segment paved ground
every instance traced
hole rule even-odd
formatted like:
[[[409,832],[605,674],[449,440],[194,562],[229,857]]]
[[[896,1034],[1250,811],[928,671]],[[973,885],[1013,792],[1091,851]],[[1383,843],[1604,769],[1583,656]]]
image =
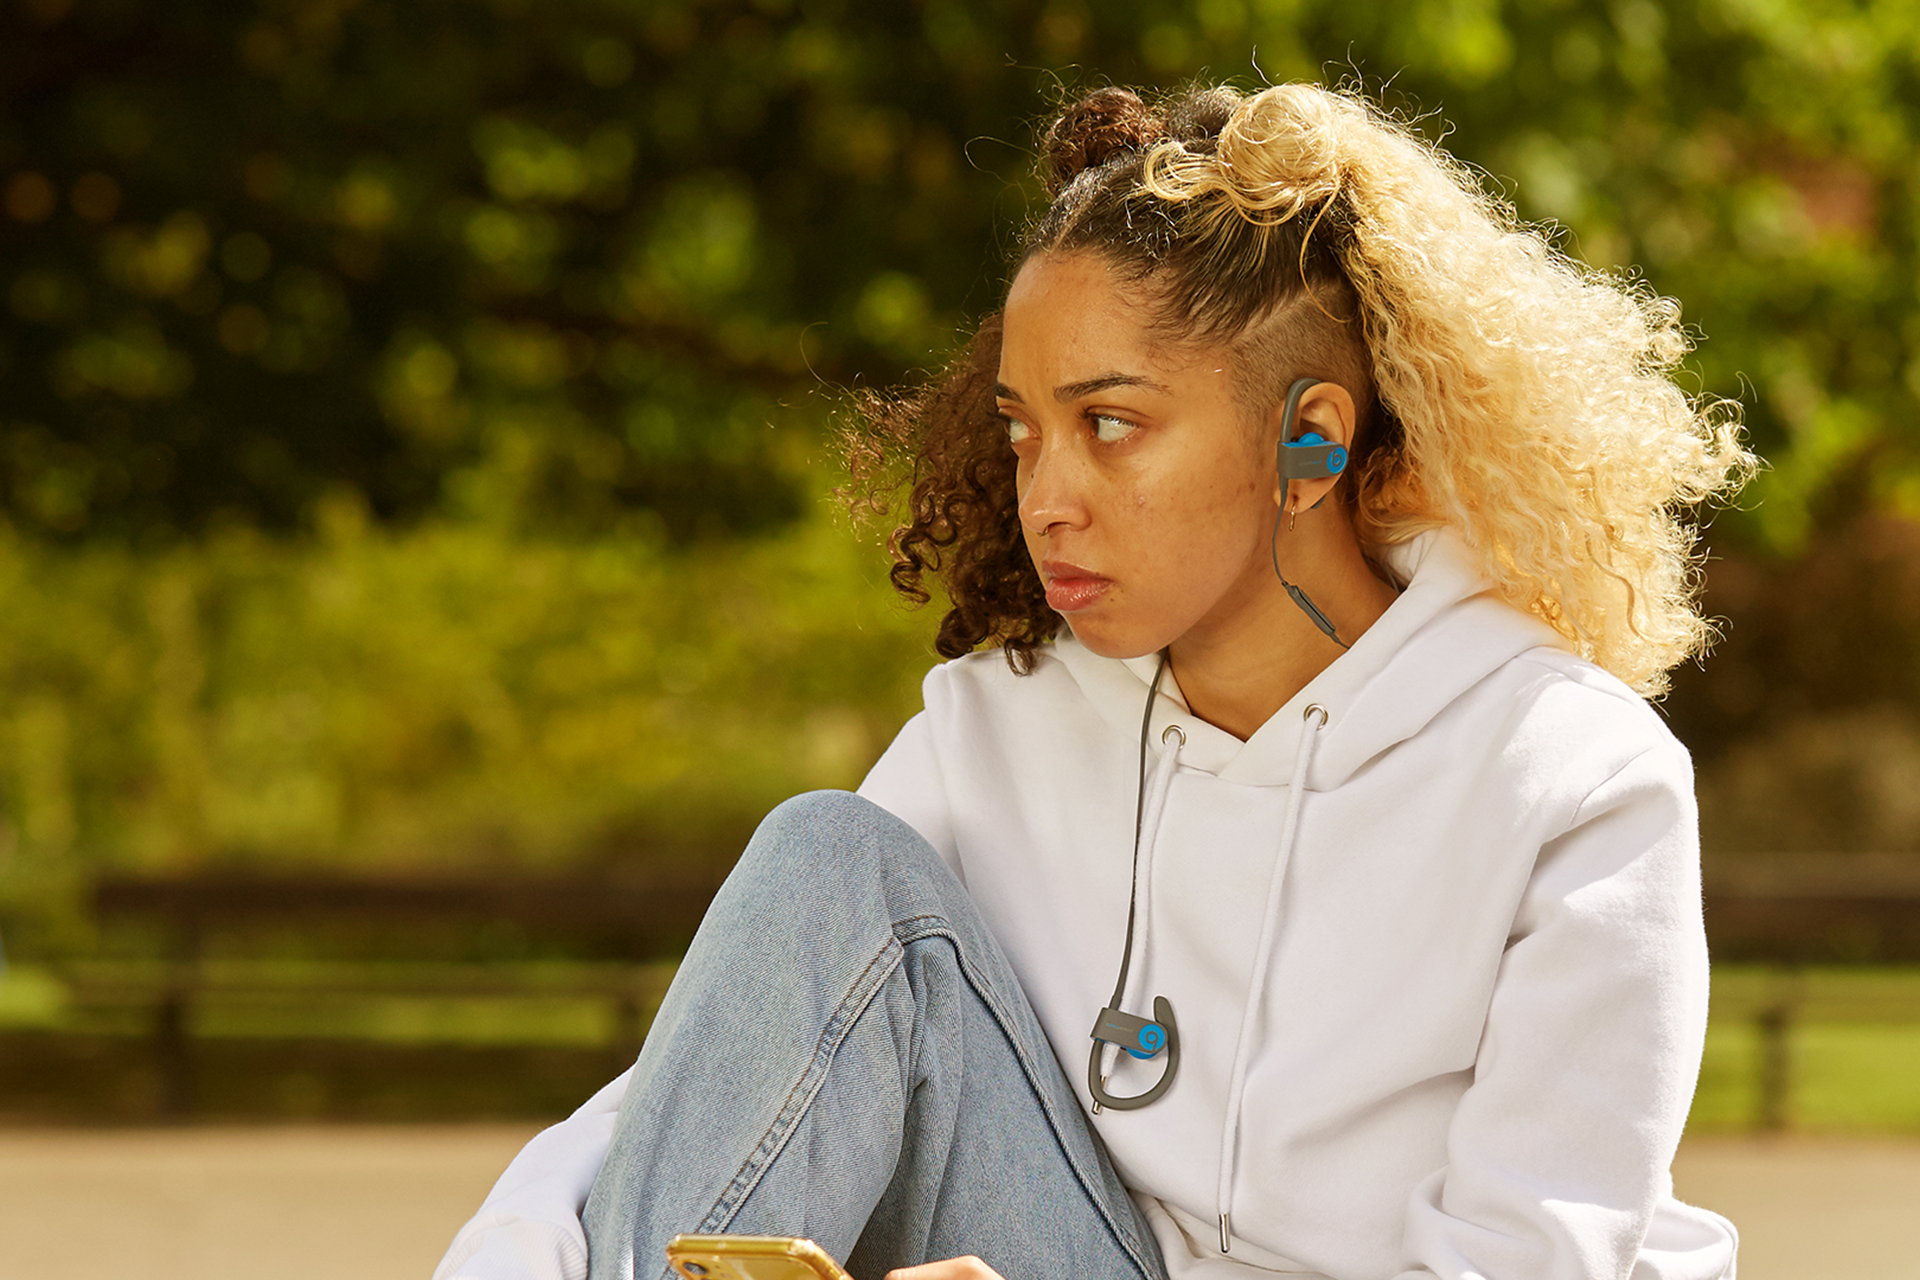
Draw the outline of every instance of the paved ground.
[[[530,1128],[495,1127],[279,1127],[114,1131],[0,1131],[0,1278],[31,1280],[426,1280],[453,1233],[474,1209]]]
[[[127,1131],[0,1131],[0,1277],[45,1280],[425,1280],[450,1236],[530,1130],[524,1127],[231,1128]],[[1689,1142],[1675,1171],[1681,1196],[1727,1213],[1744,1231],[1740,1280],[1910,1280],[1920,1272],[1911,1230],[1920,1196],[1920,1142],[1793,1138],[1784,1140],[1702,1139]]]

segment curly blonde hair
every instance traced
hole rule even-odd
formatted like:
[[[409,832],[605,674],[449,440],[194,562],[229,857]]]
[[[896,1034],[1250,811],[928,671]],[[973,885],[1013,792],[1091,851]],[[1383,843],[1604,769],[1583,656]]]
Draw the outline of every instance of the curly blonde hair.
[[[1502,598],[1550,623],[1575,650],[1649,697],[1665,691],[1669,668],[1705,649],[1713,630],[1699,612],[1693,507],[1730,496],[1756,469],[1729,401],[1689,398],[1671,378],[1689,348],[1675,302],[1573,262],[1486,192],[1466,167],[1358,96],[1292,83],[1245,95],[1225,87],[1185,92],[1151,107],[1127,90],[1103,89],[1067,107],[1047,131],[1042,173],[1053,201],[1025,238],[1025,254],[1089,249],[1148,290],[1173,335],[1232,345],[1252,407],[1269,407],[1296,376],[1340,381],[1362,409],[1346,500],[1363,543],[1374,551],[1438,526],[1457,530]],[[1017,670],[1057,628],[1019,543],[1011,471],[989,392],[999,333],[991,320],[945,378],[910,399],[872,402],[869,420],[918,455],[909,523],[895,534],[895,586],[923,599],[922,573],[943,572],[954,604],[941,630],[941,652],[963,652],[984,640],[1004,644]],[[988,584],[981,600],[955,584]]]

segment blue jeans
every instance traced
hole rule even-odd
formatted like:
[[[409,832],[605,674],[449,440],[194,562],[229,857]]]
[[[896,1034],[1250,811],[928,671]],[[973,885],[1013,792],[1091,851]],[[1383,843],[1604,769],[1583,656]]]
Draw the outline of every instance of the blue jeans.
[[[845,793],[812,793],[787,802],[767,817],[708,912],[647,1038],[584,1215],[593,1279],[665,1276],[663,1245],[677,1232],[796,1235],[815,1239],[861,1280],[878,1280],[890,1268],[975,1253],[1009,1280],[1063,1276],[1166,1280],[1157,1245],[1092,1133],[1008,964],[959,882],[915,830],[875,805]]]

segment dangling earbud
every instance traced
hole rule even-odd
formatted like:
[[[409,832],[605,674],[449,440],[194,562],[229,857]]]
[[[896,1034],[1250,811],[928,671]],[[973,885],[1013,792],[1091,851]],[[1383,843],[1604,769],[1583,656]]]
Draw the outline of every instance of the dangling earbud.
[[[1106,1109],[1131,1110],[1148,1106],[1164,1095],[1177,1075],[1180,1058],[1179,1032],[1171,1004],[1164,996],[1154,996],[1154,1019],[1150,1021],[1120,1009],[1133,952],[1139,883],[1139,858],[1145,803],[1148,732],[1157,693],[1170,661],[1170,651],[1163,651],[1148,692],[1142,719],[1136,805],[1132,881],[1123,954],[1112,996],[1107,1006],[1100,1011],[1090,1035],[1087,1082],[1096,1116]],[[1135,1096],[1119,1096],[1107,1092],[1101,1066],[1103,1044],[1114,1044],[1135,1059],[1148,1060],[1165,1051],[1167,1056],[1162,1074],[1152,1087]]]
[[[1170,1003],[1163,996],[1154,996],[1155,1021],[1149,1021],[1121,1011],[1115,1003],[1102,1010],[1091,1033],[1093,1041],[1089,1055],[1087,1084],[1096,1109],[1132,1110],[1144,1107],[1159,1099],[1172,1084],[1179,1068],[1180,1046],[1178,1029]],[[1137,1096],[1115,1096],[1105,1089],[1105,1079],[1099,1071],[1101,1043],[1115,1044],[1134,1059],[1149,1060],[1165,1049],[1168,1055],[1165,1069],[1152,1087]]]

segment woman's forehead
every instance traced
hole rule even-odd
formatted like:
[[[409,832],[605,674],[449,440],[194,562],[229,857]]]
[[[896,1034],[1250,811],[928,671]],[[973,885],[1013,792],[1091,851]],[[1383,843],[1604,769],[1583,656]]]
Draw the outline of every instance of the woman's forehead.
[[[1223,345],[1176,341],[1164,332],[1147,289],[1117,272],[1098,255],[1083,251],[1036,254],[1022,266],[1009,290],[1004,311],[1000,366],[1003,383],[1045,369],[1065,382],[1076,383],[1123,374],[1161,383],[1193,373],[1225,369],[1229,352]]]
[[[1006,307],[1011,311],[1036,300],[1066,299],[1104,302],[1109,305],[1143,313],[1148,311],[1146,291],[1136,282],[1126,280],[1102,255],[1086,250],[1041,252],[1031,255],[1019,268],[1009,288]]]

